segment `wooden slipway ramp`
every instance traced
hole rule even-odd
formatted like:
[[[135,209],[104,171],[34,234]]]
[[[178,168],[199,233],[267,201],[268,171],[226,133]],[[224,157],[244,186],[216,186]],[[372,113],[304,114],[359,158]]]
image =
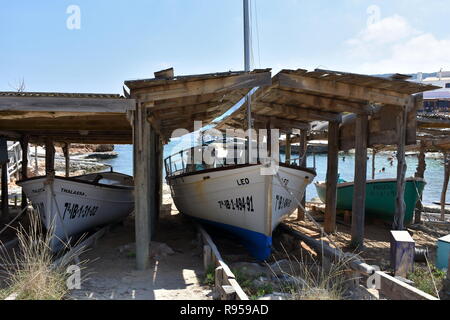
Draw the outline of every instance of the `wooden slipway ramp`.
[[[102,238],[98,241],[96,246],[80,256],[80,260],[88,260],[82,271],[83,282],[80,290],[72,290],[70,299],[82,299],[109,300],[113,299],[124,300],[132,299],[141,300],[209,300],[213,298],[210,288],[201,284],[204,275],[203,260],[202,256],[203,250],[202,244],[198,241],[195,227],[190,221],[179,215],[167,215],[161,218],[157,237],[151,246],[151,253],[150,268],[145,271],[136,271],[135,264],[134,231],[134,220],[130,218],[120,225],[114,227]]]

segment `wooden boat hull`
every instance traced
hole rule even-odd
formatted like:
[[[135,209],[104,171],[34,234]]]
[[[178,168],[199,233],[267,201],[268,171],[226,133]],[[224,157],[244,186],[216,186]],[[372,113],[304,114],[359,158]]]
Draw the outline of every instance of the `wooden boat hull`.
[[[132,177],[116,173],[100,173],[105,178],[97,183],[90,182],[97,174],[87,175],[73,178],[53,177],[38,177],[16,182],[22,188],[34,207],[39,213],[45,227],[53,232],[53,238],[51,244],[53,250],[58,252],[70,237],[87,231],[98,226],[107,224],[125,217],[134,209],[133,182]],[[103,184],[102,181],[114,184]]]
[[[377,180],[367,181],[366,188],[366,201],[365,208],[366,216],[383,220],[392,223],[395,215],[395,206],[397,193],[396,188],[397,183],[396,179]],[[406,180],[405,191],[404,196],[406,207],[404,223],[408,224],[412,223],[414,215],[414,211],[417,202],[420,198],[426,184],[425,180],[418,178],[411,178]],[[354,185],[353,183],[343,183],[338,185],[337,192],[337,210],[352,210]],[[321,201],[325,203],[326,193],[326,183],[316,183],[315,185]]]
[[[272,238],[272,231],[285,217],[291,215],[297,208],[297,203],[281,184],[277,176],[272,175],[268,176],[261,174],[262,165],[243,165],[203,171],[166,178],[171,189],[173,200],[179,211],[204,223],[216,226],[233,233],[239,237],[252,255],[259,260],[264,260],[268,258],[271,252]],[[279,166],[279,176],[288,188],[297,198],[301,199],[307,186],[312,182],[316,174],[312,170]]]

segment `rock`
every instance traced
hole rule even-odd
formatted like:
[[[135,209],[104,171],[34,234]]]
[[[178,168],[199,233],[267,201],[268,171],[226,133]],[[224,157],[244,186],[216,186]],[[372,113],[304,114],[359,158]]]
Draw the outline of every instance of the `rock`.
[[[252,281],[252,284],[255,288],[259,288],[267,286],[267,285],[271,283],[269,283],[269,278],[261,276],[261,277],[258,278]]]
[[[239,262],[231,265],[231,269],[234,270],[238,270],[245,276],[252,277],[252,278],[261,276],[262,275],[266,276],[269,275],[269,271],[264,267],[256,263],[243,262]]]
[[[150,252],[149,254],[151,258],[154,257],[164,257],[168,255],[173,255],[175,254],[174,250],[167,245],[168,244],[156,242],[152,241],[150,245]]]
[[[274,292],[274,293],[266,295],[262,297],[258,298],[258,300],[289,300],[292,296],[292,295],[285,293]]]
[[[116,158],[118,157],[118,153],[116,152],[94,152],[86,155],[84,158],[89,159],[99,159],[103,160]]]
[[[286,259],[285,259],[278,261],[270,265],[269,268],[271,271],[271,273],[276,275],[277,276],[287,275],[294,276],[298,275],[300,271],[299,269],[300,267],[297,262],[293,261],[292,262]]]

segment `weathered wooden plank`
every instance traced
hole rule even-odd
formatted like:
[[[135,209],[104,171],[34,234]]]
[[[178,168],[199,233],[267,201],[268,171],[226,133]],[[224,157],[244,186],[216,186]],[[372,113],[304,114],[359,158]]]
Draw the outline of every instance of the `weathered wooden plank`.
[[[66,177],[70,177],[70,143],[65,143],[62,149],[63,149],[64,156],[65,160],[65,175]]]
[[[250,73],[199,80],[173,80],[160,85],[153,85],[149,87],[134,89],[131,90],[131,94],[133,98],[138,98],[143,101],[154,101],[179,98],[182,97],[200,95],[214,93],[222,93],[224,94],[230,91],[248,88],[248,89],[261,86],[266,86],[271,84],[271,76],[270,72],[262,72],[258,73]]]
[[[376,274],[380,280],[380,293],[387,297],[391,300],[440,300],[420,290],[397,279],[381,271],[377,271]]]
[[[356,146],[355,157],[355,177],[352,210],[352,238],[351,243],[353,247],[359,249],[363,247],[364,243],[364,228],[365,206],[367,166],[367,150],[368,128],[368,115],[358,115],[356,122],[355,142]]]
[[[444,155],[444,179],[443,186],[441,194],[441,201],[440,199],[441,205],[441,221],[446,221],[445,219],[446,207],[445,209],[446,200],[446,196],[449,183],[450,175],[450,160],[449,153],[445,152]]]
[[[133,133],[134,139],[134,168],[135,190],[135,223],[136,245],[136,262],[138,270],[144,270],[148,267],[149,259],[149,246],[151,238],[150,218],[151,212],[149,197],[150,192],[149,188],[150,172],[150,139],[151,127],[147,119],[146,109],[138,102],[136,113],[134,117]]]
[[[22,160],[21,175],[21,179],[27,179],[28,177],[28,155],[29,141],[29,137],[25,136],[20,140],[20,143],[22,151]],[[21,205],[22,211],[27,205],[27,198],[25,193],[23,189],[22,190],[22,194]]]
[[[316,121],[314,120],[340,122],[342,118],[340,113],[324,111],[303,107],[300,105],[294,105],[271,103],[259,102],[255,101],[255,109],[258,114],[258,108],[266,108],[271,111],[278,115],[286,117],[289,116],[295,117],[296,119],[306,121]]]
[[[111,113],[122,113],[135,108],[135,100],[131,99],[119,99],[97,98],[74,98],[52,97],[22,97],[0,96],[0,111],[11,111],[15,112],[20,111],[33,111],[56,112],[68,112]]]
[[[406,205],[404,199],[405,186],[406,184],[405,180],[406,172],[407,168],[405,158],[406,131],[407,111],[406,106],[403,106],[402,111],[398,113],[397,120],[398,141],[397,148],[397,158],[398,162],[397,169],[397,185],[396,189],[397,193],[396,198],[396,209],[394,218],[393,229],[396,230],[404,230],[404,221]]]
[[[53,174],[55,171],[55,152],[54,143],[51,139],[47,139],[45,145],[45,166],[46,174],[49,175]]]
[[[365,103],[369,102],[403,106],[408,103],[409,95],[398,93],[394,91],[385,90],[372,88],[335,81],[331,81],[311,78],[306,76],[292,74],[280,73],[278,76],[280,86],[290,88],[299,89],[304,91],[323,95],[324,94],[340,97],[344,99],[354,99]]]
[[[339,123],[334,122],[330,122],[328,132],[328,150],[327,173],[327,178],[326,197],[325,220],[324,226],[325,232],[330,233],[335,232],[336,226],[336,214],[337,192],[338,169],[339,135]]]

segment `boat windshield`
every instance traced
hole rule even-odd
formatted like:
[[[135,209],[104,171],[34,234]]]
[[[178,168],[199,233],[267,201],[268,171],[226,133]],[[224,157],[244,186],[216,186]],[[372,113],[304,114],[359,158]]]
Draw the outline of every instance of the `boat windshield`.
[[[203,146],[198,146],[178,152],[169,157],[164,160],[165,169],[167,177],[202,171],[210,169],[227,167],[246,164],[247,162],[246,155],[247,147],[247,143],[245,139],[236,138],[229,141],[224,139],[223,141],[218,140],[214,141],[209,141],[203,144]],[[292,166],[299,166],[303,161],[303,157],[292,155],[290,159],[282,158],[280,153],[279,162]],[[263,163],[265,158],[260,158],[260,154],[255,150],[258,164]]]

